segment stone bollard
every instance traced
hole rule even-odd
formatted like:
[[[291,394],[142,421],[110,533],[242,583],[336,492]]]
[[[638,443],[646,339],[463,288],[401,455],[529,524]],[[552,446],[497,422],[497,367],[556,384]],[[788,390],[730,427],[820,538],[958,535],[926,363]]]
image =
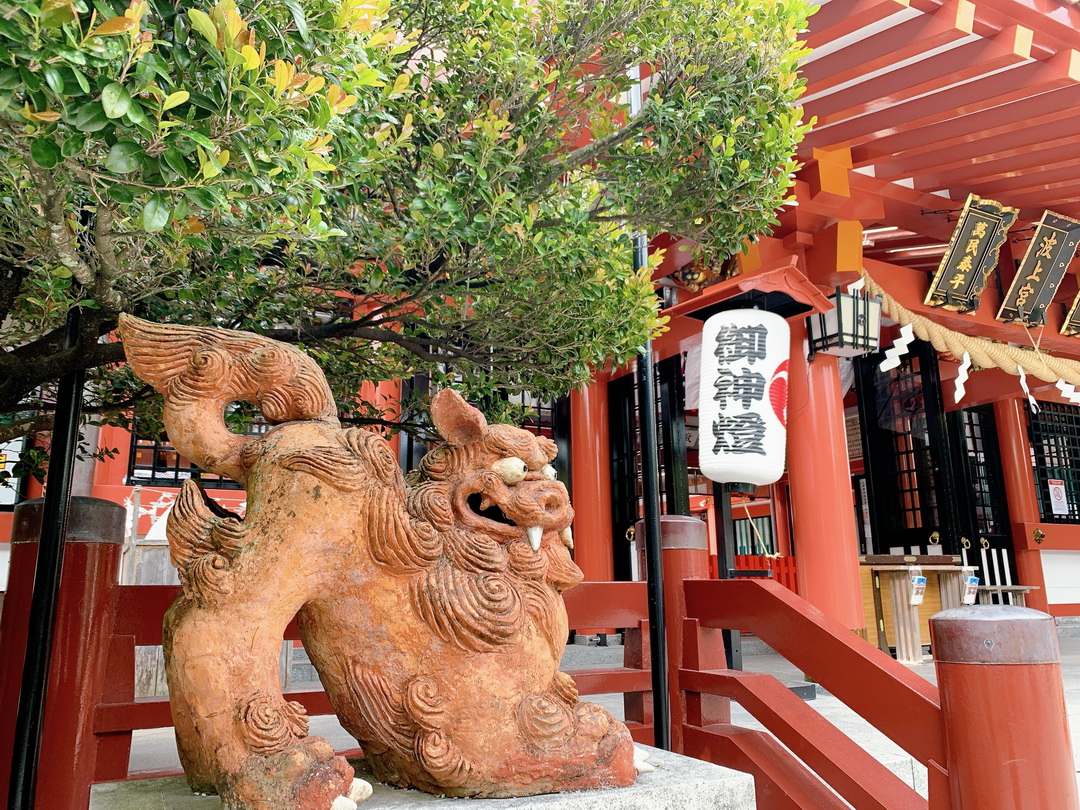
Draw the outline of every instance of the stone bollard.
[[[930,619],[932,647],[937,671],[947,755],[947,763],[954,810],[1078,810],[1076,778],[1068,728],[1056,631],[1052,617],[1036,610],[1004,605],[981,605],[943,610]]]
[[[683,582],[688,579],[709,579],[708,537],[706,524],[697,518],[678,515],[663,515],[661,519],[661,545],[663,566],[666,635],[668,650],[668,687],[671,712],[671,750],[682,753],[683,747],[682,723],[701,725],[729,721],[729,700],[717,696],[686,694],[679,687],[678,670],[683,667],[694,669],[720,669],[727,668],[721,630],[698,628],[696,620],[686,621],[686,603]],[[636,526],[637,537],[644,537],[643,521]]]
[[[35,806],[76,810],[87,807],[96,761],[96,743],[92,718],[104,685],[109,639],[111,635],[118,584],[119,558],[125,530],[125,509],[109,500],[72,496],[68,520],[64,561],[57,605],[53,651],[45,708]],[[44,500],[38,499],[19,504],[15,510],[8,588],[0,630],[4,653],[0,657],[0,704],[8,708],[0,716],[0,795],[5,806],[9,787],[14,729],[28,630],[27,624],[38,550]]]

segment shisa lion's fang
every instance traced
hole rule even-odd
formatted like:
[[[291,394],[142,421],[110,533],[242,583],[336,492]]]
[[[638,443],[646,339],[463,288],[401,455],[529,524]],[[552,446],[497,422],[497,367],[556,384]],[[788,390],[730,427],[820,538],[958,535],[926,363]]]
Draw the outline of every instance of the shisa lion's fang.
[[[122,315],[119,329],[132,369],[165,397],[164,421],[173,445],[205,470],[237,479],[248,487],[244,519],[220,510],[190,481],[185,482],[168,522],[168,539],[184,592],[166,614],[164,640],[171,703],[182,764],[193,790],[218,793],[229,810],[352,810],[371,790],[327,741],[309,734],[305,708],[282,697],[277,662],[285,626],[296,616],[305,645],[342,725],[359,740],[378,780],[452,796],[501,797],[629,785],[640,768],[628,730],[602,708],[580,701],[572,679],[556,669],[568,630],[561,593],[583,578],[569,554],[572,511],[565,488],[553,475],[554,442],[508,425],[491,425],[453,390],[440,391],[431,399],[431,418],[445,442],[426,455],[407,486],[386,440],[367,430],[341,427],[325,376],[311,359],[293,347],[247,333],[199,327],[157,325]],[[222,416],[229,402],[253,402],[274,427],[259,437],[229,433]]]

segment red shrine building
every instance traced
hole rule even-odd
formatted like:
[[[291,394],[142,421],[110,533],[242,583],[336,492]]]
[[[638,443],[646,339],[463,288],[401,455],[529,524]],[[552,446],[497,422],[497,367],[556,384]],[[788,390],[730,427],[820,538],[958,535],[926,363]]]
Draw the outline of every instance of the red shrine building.
[[[878,623],[870,562],[886,557],[972,567],[987,600],[1021,601],[1059,617],[1080,616],[1080,340],[1076,251],[1080,230],[1080,6],[1062,0],[829,0],[810,18],[804,111],[817,122],[802,145],[793,198],[772,234],[763,234],[740,255],[695,261],[667,234],[652,239],[651,250],[667,249],[654,278],[671,324],[654,344],[663,512],[698,516],[710,526],[716,575],[763,569],[844,624],[871,637]],[[702,323],[716,312],[755,307],[780,314],[791,326],[786,471],[777,483],[730,493],[698,473],[698,449],[709,433],[697,424]],[[557,402],[534,403],[536,429],[555,437],[575,508],[576,560],[590,581],[630,579],[641,575],[631,531],[642,514],[638,396],[632,367],[600,371],[590,386]],[[84,471],[82,492],[129,506],[131,571],[142,547],[163,544],[163,520],[184,478],[198,477],[227,508],[242,510],[244,494],[234,483],[203,475],[164,441],[103,427],[96,441],[120,452]],[[882,300],[881,352],[852,357],[810,350],[808,320],[832,310],[835,295],[860,280],[863,292]],[[10,535],[12,497],[0,504],[0,539]],[[405,468],[423,451],[395,438]],[[400,388],[385,384],[367,393],[393,400]],[[6,462],[13,463],[20,448],[9,447]]]

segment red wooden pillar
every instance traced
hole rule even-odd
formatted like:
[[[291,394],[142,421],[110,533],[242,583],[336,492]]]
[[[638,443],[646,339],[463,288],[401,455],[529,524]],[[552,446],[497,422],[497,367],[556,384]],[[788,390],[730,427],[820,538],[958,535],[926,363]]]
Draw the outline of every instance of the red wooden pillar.
[[[863,629],[864,619],[858,563],[858,545],[848,459],[843,402],[837,358],[819,353],[811,363],[806,360],[806,321],[797,319],[791,322],[792,342],[789,383],[787,452],[794,549],[797,563],[799,592],[801,596],[835,620],[854,630]]]
[[[1039,522],[1041,518],[1032,466],[1030,443],[1028,437],[1028,418],[1020,397],[993,403],[1009,517],[1013,527],[1013,545],[1019,584],[1038,587],[1026,595],[1025,603],[1034,609],[1048,611],[1047,595],[1039,550],[1028,549],[1023,538],[1017,538],[1018,524]]]
[[[980,605],[947,610],[934,615],[930,624],[946,742],[948,775],[954,810],[1078,810],[1077,786],[1067,720],[1055,623],[1049,614],[1008,605]]]
[[[585,388],[571,392],[570,399],[572,491],[571,496],[575,512],[574,531],[574,560],[583,571],[586,581],[611,581],[614,575],[612,535],[611,482],[607,386],[606,378],[600,377]]]
[[[94,780],[98,740],[93,731],[93,715],[102,695],[118,585],[119,560],[125,525],[125,510],[118,504],[94,498],[72,497],[68,524],[67,543],[57,606],[55,638],[47,692],[35,806],[79,810],[88,806],[90,786]],[[8,589],[0,626],[4,652],[0,657],[0,704],[12,709],[0,714],[0,792],[6,805],[9,784],[15,717],[27,636],[27,624],[40,532],[42,501],[26,501],[16,509]]]

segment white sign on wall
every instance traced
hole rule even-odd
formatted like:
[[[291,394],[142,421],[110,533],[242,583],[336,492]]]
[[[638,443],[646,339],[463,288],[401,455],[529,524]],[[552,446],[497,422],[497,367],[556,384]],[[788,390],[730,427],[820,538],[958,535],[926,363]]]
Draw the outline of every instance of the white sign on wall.
[[[7,470],[10,474],[20,457],[20,452],[24,442],[20,440],[0,445],[0,470]],[[0,505],[14,505],[18,499],[18,481],[14,481],[5,486],[0,486]]]
[[[1047,484],[1048,484],[1052,514],[1057,515],[1067,515],[1071,512],[1066,492],[1064,480],[1056,479],[1048,479]]]
[[[717,482],[741,482],[764,486],[776,481],[783,475],[786,444],[786,420],[790,332],[787,322],[776,314],[758,310],[732,310],[715,314],[706,321],[703,329],[699,399],[699,467],[705,476]]]

